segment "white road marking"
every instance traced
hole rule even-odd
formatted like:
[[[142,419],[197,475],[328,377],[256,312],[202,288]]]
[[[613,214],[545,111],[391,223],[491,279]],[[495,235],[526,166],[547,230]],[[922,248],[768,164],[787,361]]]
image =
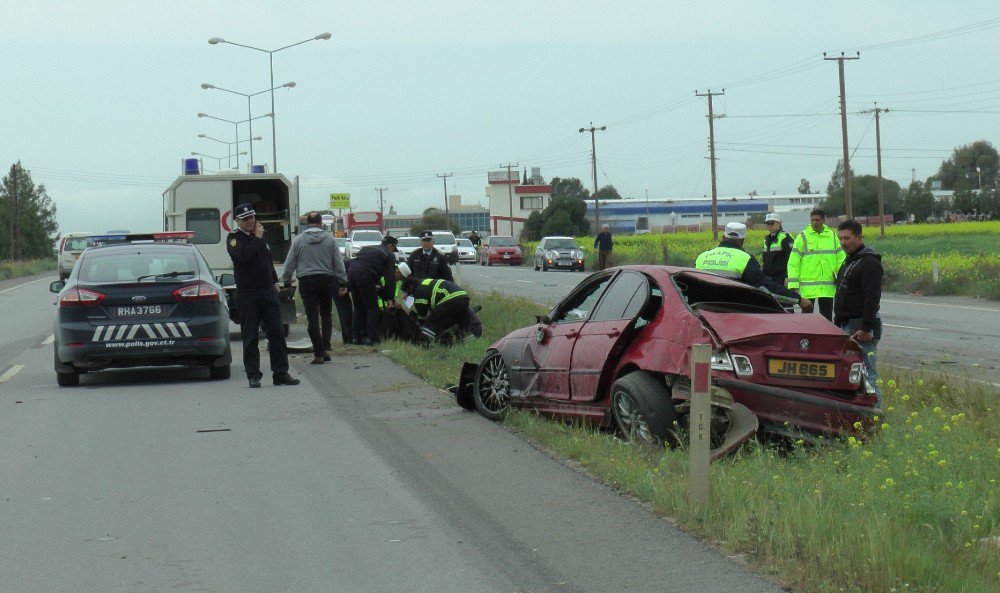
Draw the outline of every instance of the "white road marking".
[[[523,280],[517,280],[518,282],[527,283],[533,283],[533,281]]]
[[[54,335],[50,335],[49,337],[45,339],[42,343],[42,345],[48,345],[53,343],[54,341]]]
[[[884,326],[889,327],[917,330],[929,331],[931,329],[929,328],[917,327],[913,326],[899,325],[883,323]]]
[[[1000,312],[1000,309],[995,309],[974,307],[957,305],[953,305],[934,303],[923,303],[908,301],[903,301],[882,299],[881,302],[885,302],[910,305],[929,306],[945,307],[978,311]]]
[[[0,384],[7,382],[10,379],[17,373],[24,368],[24,365],[14,365],[0,376]]]
[[[0,290],[0,295],[17,289],[28,285],[33,284],[44,281],[48,281],[57,277],[48,277],[24,283],[4,290]]]

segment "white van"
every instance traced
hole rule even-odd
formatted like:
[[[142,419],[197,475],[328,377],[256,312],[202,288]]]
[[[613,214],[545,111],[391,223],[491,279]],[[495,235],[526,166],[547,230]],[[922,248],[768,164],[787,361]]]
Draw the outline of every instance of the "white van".
[[[63,234],[58,250],[57,258],[59,279],[63,280],[67,279],[71,272],[82,251],[92,244],[89,238],[93,234],[88,232],[72,232]]]

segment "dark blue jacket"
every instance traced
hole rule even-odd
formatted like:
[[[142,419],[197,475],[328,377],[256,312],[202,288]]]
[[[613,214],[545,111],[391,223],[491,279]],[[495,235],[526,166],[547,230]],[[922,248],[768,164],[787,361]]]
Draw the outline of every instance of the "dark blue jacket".
[[[238,290],[255,290],[271,287],[279,281],[276,273],[270,251],[265,240],[238,229],[227,236],[227,250],[233,262],[234,273]]]
[[[603,231],[597,235],[594,242],[594,247],[601,251],[608,252],[612,251],[613,245],[613,240],[610,231],[604,232]]]

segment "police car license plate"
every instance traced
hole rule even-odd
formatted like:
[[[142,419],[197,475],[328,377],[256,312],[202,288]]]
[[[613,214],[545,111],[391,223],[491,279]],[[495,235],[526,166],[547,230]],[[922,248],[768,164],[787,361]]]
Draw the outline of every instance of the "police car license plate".
[[[152,317],[162,316],[167,314],[163,305],[130,305],[128,306],[118,306],[114,308],[114,314],[116,318]]]
[[[835,365],[831,363],[822,363],[782,359],[769,359],[768,367],[768,371],[771,376],[786,378],[821,381],[833,381],[835,378]]]

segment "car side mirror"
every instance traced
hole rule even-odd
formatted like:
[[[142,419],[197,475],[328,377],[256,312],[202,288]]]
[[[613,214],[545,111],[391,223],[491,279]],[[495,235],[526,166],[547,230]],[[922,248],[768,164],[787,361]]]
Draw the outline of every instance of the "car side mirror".
[[[219,283],[223,286],[230,286],[235,285],[236,282],[235,277],[232,273],[222,273],[218,279]]]
[[[535,318],[536,318],[536,322],[542,324],[548,324],[551,322],[550,318],[546,315],[536,315]]]
[[[49,287],[50,292],[54,293],[58,293],[62,291],[66,284],[63,280],[58,280],[51,283]]]

